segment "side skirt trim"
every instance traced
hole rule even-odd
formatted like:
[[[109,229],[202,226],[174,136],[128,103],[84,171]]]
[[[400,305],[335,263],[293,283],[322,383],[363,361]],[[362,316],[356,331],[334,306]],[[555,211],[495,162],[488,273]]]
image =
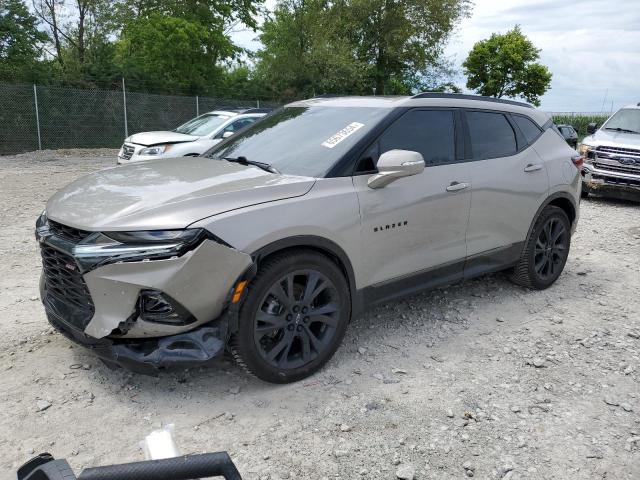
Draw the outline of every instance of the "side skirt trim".
[[[500,271],[513,266],[517,263],[521,256],[526,243],[524,241],[515,243],[506,247],[500,247],[496,249],[480,253],[467,258],[464,270],[464,278],[469,279],[477,276]]]
[[[437,267],[406,276],[363,288],[356,293],[362,297],[364,308],[367,309],[378,304],[404,297],[423,291],[455,283],[482,275],[499,271],[509,268],[516,264],[521,255],[525,242],[519,242],[514,244],[478,254],[461,261]]]

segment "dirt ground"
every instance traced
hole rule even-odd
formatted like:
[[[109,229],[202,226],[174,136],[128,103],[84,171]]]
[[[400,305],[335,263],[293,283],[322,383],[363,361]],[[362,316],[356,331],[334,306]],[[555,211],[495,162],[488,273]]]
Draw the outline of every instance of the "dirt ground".
[[[40,260],[33,234],[34,222],[51,193],[82,174],[115,164],[115,151],[41,152],[0,158],[0,478],[12,478],[16,467],[35,453],[46,451],[68,459],[74,468],[144,459],[137,443],[152,430],[173,422],[178,445],[183,453],[228,450],[246,479],[396,479],[457,479],[469,476],[493,479],[639,479],[640,467],[640,204],[594,199],[583,200],[580,223],[564,274],[552,288],[538,293],[511,285],[502,275],[494,275],[384,305],[355,320],[335,358],[318,374],[295,385],[273,386],[249,377],[225,358],[212,368],[164,373],[157,378],[113,371],[48,327],[38,295]]]

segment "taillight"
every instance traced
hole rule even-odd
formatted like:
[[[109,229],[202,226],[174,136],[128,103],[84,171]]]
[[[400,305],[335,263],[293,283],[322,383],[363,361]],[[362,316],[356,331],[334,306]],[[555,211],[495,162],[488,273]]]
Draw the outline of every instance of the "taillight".
[[[572,157],[572,161],[575,166],[580,170],[582,170],[584,162],[584,157],[581,155],[577,155]]]

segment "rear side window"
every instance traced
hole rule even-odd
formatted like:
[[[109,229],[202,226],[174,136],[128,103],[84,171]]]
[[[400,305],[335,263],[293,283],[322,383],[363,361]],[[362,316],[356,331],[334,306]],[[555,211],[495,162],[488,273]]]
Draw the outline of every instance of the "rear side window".
[[[510,124],[504,115],[500,113],[480,112],[467,112],[467,120],[473,155],[474,160],[511,156],[517,152],[517,147],[515,134]]]
[[[537,139],[541,132],[540,128],[531,120],[525,117],[517,115],[512,115],[512,119],[513,119],[524,136],[529,144],[533,143]],[[562,132],[567,134],[570,132]]]
[[[399,149],[416,151],[422,154],[425,161],[425,166],[432,166],[455,162],[455,137],[454,112],[445,110],[411,110],[396,121],[381,135],[379,142],[379,150],[380,154],[393,149]]]

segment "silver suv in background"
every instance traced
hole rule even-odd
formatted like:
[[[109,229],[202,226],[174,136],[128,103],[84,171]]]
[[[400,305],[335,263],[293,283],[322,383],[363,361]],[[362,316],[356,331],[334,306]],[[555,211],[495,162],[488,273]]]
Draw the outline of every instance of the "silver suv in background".
[[[76,181],[51,197],[36,227],[43,263],[41,294],[49,322],[73,340],[87,346],[108,363],[148,373],[164,367],[204,364],[227,349],[241,366],[265,381],[285,383],[301,379],[320,369],[335,353],[351,319],[369,306],[423,290],[502,270],[516,283],[534,289],[544,289],[555,283],[565,266],[579,211],[581,157],[564,142],[548,115],[525,104],[465,95],[422,94],[411,97],[372,97],[319,98],[293,103],[217,145],[204,156],[144,162],[94,173]]]
[[[585,138],[579,147],[579,151],[585,159],[583,174],[583,195],[594,193],[640,201],[640,102],[639,104],[626,106],[615,113],[598,129],[596,124],[591,124],[587,127],[590,135]]]
[[[126,138],[118,154],[117,164],[124,164],[147,160],[153,160],[163,158],[172,158],[184,156],[196,156],[203,153],[224,139],[245,128],[266,115],[271,109],[256,109],[224,110],[212,111],[199,116],[191,120],[171,131],[154,131],[138,133]]]

